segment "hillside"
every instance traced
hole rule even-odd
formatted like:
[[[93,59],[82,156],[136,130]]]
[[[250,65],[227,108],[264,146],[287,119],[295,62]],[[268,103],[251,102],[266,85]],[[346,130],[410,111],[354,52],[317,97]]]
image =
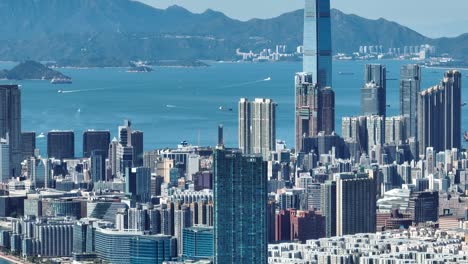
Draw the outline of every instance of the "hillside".
[[[286,44],[291,50],[302,43],[303,14],[302,10],[287,13],[273,19],[254,19],[244,22],[232,19],[219,12],[208,10],[200,14],[194,14],[181,7],[173,6],[164,10],[151,7],[135,1],[124,0],[0,0],[0,22],[2,26],[2,33],[0,37],[0,60],[56,60],[61,65],[88,66],[126,66],[130,60],[147,60],[151,61],[170,60],[194,60],[198,59],[223,60],[233,60],[236,48],[247,50],[256,50],[273,47],[278,44]],[[348,15],[336,10],[332,10],[332,33],[335,53],[356,51],[360,45],[382,45],[386,47],[401,47],[406,45],[435,44],[440,50],[461,58],[467,59],[468,37],[432,40],[408,28],[384,19],[370,20],[354,15]]]
[[[36,79],[50,80],[54,78],[63,79],[70,79],[70,77],[66,76],[59,72],[51,69],[42,64],[38,62],[32,61],[24,61],[16,66],[10,70],[0,70],[0,79],[17,80],[38,80]]]

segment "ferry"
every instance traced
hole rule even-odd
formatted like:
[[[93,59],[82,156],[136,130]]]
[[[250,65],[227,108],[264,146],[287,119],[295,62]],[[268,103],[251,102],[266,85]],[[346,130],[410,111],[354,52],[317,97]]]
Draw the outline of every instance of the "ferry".
[[[54,78],[49,82],[52,84],[70,84],[72,83],[72,79],[70,78]]]

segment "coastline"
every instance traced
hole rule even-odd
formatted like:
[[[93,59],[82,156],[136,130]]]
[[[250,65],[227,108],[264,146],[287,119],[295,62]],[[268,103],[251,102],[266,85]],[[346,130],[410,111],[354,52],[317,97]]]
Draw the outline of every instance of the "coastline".
[[[0,253],[0,259],[7,261],[10,263],[19,264],[28,263],[30,262],[27,262],[12,256],[4,254],[5,253]]]

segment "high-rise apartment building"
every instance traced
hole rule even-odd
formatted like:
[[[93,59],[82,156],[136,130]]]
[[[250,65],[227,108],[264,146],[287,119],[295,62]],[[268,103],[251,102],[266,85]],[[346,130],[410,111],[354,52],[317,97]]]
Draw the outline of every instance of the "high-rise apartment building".
[[[10,147],[10,164],[9,168],[10,172],[10,176],[19,176],[21,172],[22,153],[21,138],[21,88],[17,85],[0,85],[0,137],[8,140]]]
[[[59,131],[53,130],[48,133],[47,138],[47,153],[49,158],[64,159],[71,159],[75,157],[74,146],[74,131]]]
[[[336,190],[336,181],[327,181],[321,185],[321,213],[325,218],[325,237],[331,237],[336,236],[336,199],[337,195]]]
[[[312,74],[308,73],[297,73],[295,79],[295,123],[296,131],[295,136],[296,148],[296,152],[303,150],[303,142],[304,138],[316,136],[320,130],[318,126],[319,125],[318,102],[318,92],[317,85],[313,83]]]
[[[374,233],[376,228],[376,189],[374,179],[369,178],[367,174],[347,174],[343,173],[336,176],[336,228],[336,235],[340,236],[359,233]]]
[[[267,264],[267,217],[266,213],[267,207],[267,165],[260,156],[243,156],[239,150],[229,150],[217,149],[213,155],[214,189],[214,264],[249,264],[254,263]]]
[[[438,85],[421,92],[418,98],[418,127],[419,153],[424,153],[427,147],[433,147],[436,152],[454,148],[460,149],[461,145],[461,94],[461,73],[457,71],[453,70],[445,73],[443,81]]]
[[[367,116],[360,116],[356,117],[342,117],[342,136],[346,141],[351,142],[357,143],[358,146],[361,153],[367,153],[368,149],[367,144],[368,144],[367,133]]]
[[[402,66],[400,73],[400,113],[405,119],[405,138],[417,138],[417,105],[418,95],[420,91],[421,79],[421,69],[419,65],[413,64],[415,65],[406,65]]]
[[[251,102],[244,98],[241,98],[239,102],[239,129],[238,133],[239,141],[239,147],[244,154],[262,154],[264,159],[268,159],[272,150],[274,152],[276,145],[276,104],[270,99],[262,99],[258,98]]]
[[[406,136],[406,118],[403,116],[393,116],[391,117],[386,117],[385,120],[385,143],[389,144],[392,143],[399,144],[404,143],[406,139],[405,134]]]
[[[108,131],[102,131],[88,130],[83,133],[83,157],[90,158],[93,151],[100,151],[104,152],[104,159],[108,159],[108,155],[110,140],[110,132]]]
[[[382,65],[378,64],[368,64],[365,68],[364,85],[361,89],[361,109],[362,115],[367,116],[375,115],[382,116],[386,116],[386,67]]]
[[[6,139],[1,139],[0,137],[0,183],[7,183],[10,178],[10,172],[11,174],[10,165],[11,165],[10,160],[10,146]]]
[[[366,153],[370,154],[373,147],[377,146],[381,146],[384,144],[385,140],[385,118],[382,116],[367,116],[366,119],[367,130],[367,134],[368,144],[367,142],[368,152]]]

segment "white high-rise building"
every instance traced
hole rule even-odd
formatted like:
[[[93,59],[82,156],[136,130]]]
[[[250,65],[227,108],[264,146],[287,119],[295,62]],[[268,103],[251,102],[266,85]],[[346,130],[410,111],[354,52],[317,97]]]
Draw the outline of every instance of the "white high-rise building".
[[[239,102],[239,128],[238,132],[239,142],[239,147],[244,154],[261,154],[264,159],[268,159],[272,150],[273,152],[276,147],[276,104],[270,99],[266,99],[258,98],[251,102],[244,98],[241,98]]]

